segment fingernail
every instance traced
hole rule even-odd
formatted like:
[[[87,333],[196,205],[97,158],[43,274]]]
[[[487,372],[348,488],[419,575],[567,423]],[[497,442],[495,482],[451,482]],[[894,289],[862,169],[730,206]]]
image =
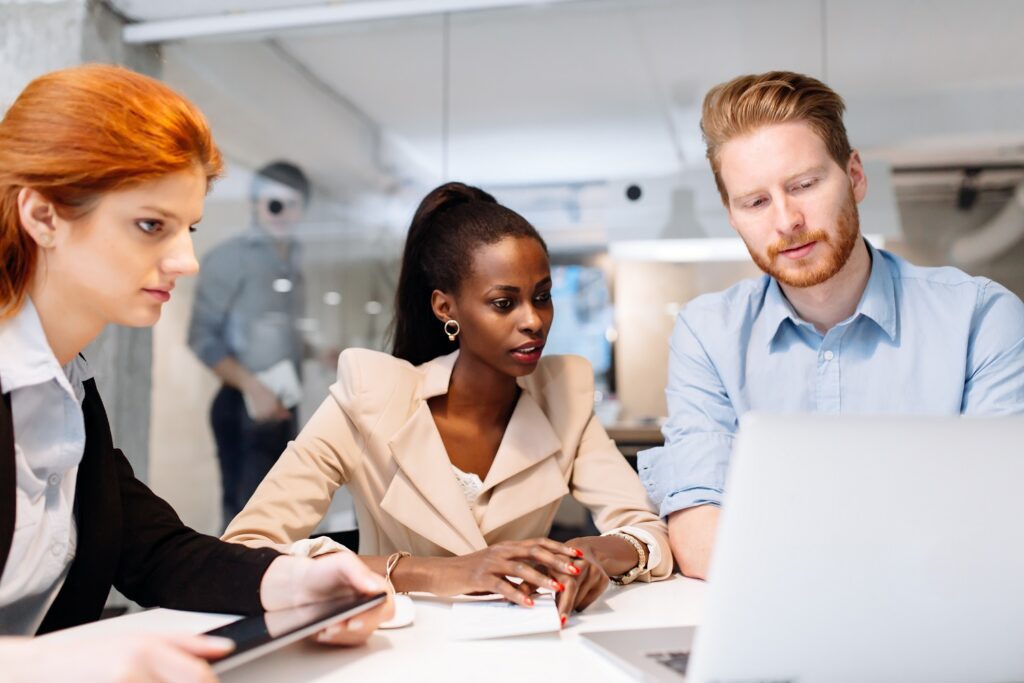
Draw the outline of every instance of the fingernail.
[[[572,549],[575,554],[577,558],[583,558],[584,554],[580,549],[576,548],[572,548]]]
[[[579,575],[581,570],[574,565],[569,564],[566,565],[568,573],[572,575]]]
[[[362,629],[364,625],[362,620],[355,619],[348,622],[347,627],[349,631],[358,631]]]
[[[213,648],[227,650],[234,649],[236,645],[234,641],[228,638],[216,636],[205,636],[204,639],[205,643]]]
[[[387,589],[387,585],[385,581],[381,579],[368,579],[364,585],[364,591],[371,593],[376,593],[385,592]]]
[[[560,615],[560,618],[562,627],[564,627],[567,621],[567,616],[563,614],[564,615]]]
[[[564,590],[565,590],[565,586],[559,582],[554,580],[551,582],[553,590],[560,592]]]
[[[534,602],[531,598],[527,597],[523,600],[527,606],[532,607],[534,606]]]

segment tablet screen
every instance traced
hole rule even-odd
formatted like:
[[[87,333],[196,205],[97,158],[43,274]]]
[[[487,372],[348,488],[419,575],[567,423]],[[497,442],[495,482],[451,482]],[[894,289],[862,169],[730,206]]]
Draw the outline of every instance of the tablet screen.
[[[224,637],[235,642],[236,648],[229,655],[214,662],[213,667],[215,672],[225,671],[257,657],[313,634],[327,625],[369,609],[383,602],[387,598],[385,593],[373,595],[359,594],[336,598],[328,601],[246,617],[221,627],[208,631],[205,635]]]

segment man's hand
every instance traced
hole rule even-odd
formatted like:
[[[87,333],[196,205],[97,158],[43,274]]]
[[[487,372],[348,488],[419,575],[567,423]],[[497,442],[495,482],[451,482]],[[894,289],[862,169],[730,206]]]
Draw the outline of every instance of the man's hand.
[[[353,552],[337,552],[315,558],[280,556],[272,562],[263,578],[260,589],[262,605],[268,611],[319,602],[355,593],[370,594],[386,592],[387,585],[384,579],[370,570]],[[381,623],[391,618],[394,610],[390,597],[384,604],[346,620],[328,626],[315,637],[318,642],[343,645],[355,645],[364,642]]]
[[[720,511],[719,507],[712,505],[703,505],[673,512],[668,518],[669,540],[673,555],[683,574],[691,578],[706,579],[711,553],[714,545]]]
[[[256,422],[284,421],[290,419],[291,414],[281,403],[277,396],[265,385],[254,377],[251,381],[246,383],[243,392],[248,399],[248,403],[252,406],[252,413],[250,417]]]

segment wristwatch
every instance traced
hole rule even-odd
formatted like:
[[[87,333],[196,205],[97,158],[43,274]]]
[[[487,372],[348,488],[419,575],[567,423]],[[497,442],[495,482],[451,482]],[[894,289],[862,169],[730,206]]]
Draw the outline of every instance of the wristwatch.
[[[612,531],[601,535],[605,536],[621,538],[631,544],[637,552],[638,560],[637,564],[625,573],[617,576],[609,576],[610,580],[619,585],[626,585],[636,580],[647,568],[647,562],[648,558],[646,545],[632,535],[622,531]]]

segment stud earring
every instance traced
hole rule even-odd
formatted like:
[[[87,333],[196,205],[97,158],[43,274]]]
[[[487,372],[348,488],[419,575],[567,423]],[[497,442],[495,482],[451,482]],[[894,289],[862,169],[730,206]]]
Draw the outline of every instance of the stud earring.
[[[43,232],[38,235],[38,241],[41,246],[45,248],[52,246],[54,239],[52,234],[48,232]]]
[[[454,342],[461,331],[459,323],[455,320],[447,320],[444,325],[444,331],[447,335],[450,342]]]

